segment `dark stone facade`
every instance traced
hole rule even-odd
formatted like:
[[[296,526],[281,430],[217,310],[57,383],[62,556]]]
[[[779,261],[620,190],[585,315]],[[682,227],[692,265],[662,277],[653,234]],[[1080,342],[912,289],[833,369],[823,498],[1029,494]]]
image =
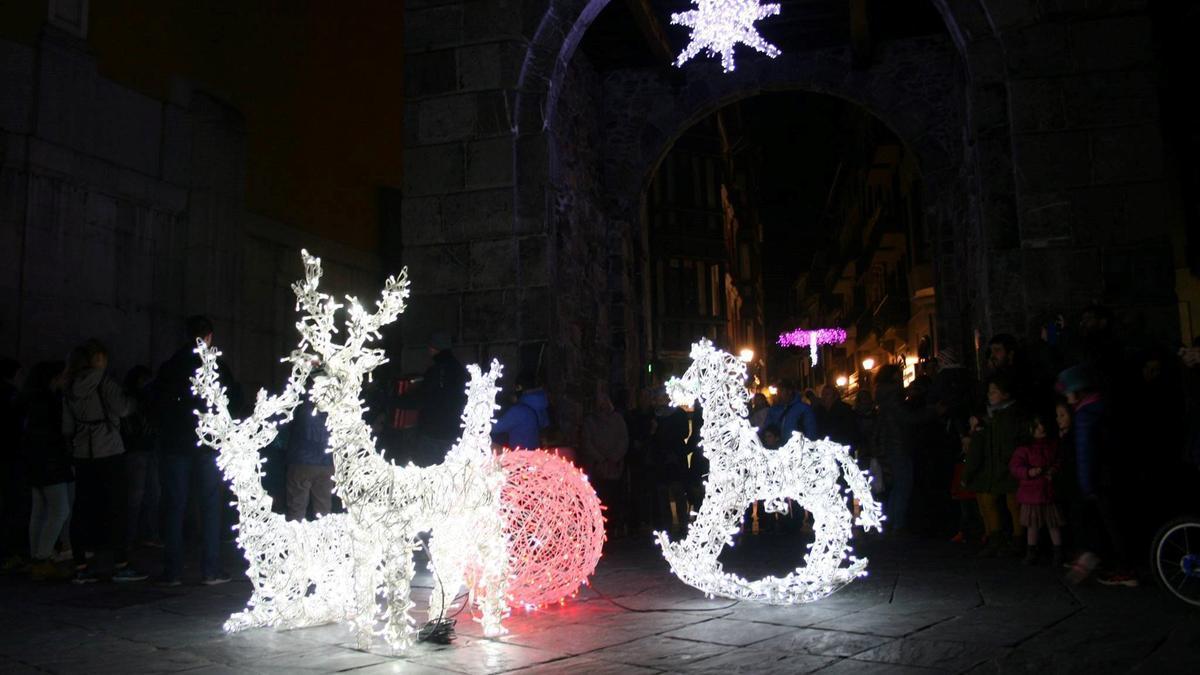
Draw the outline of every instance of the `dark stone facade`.
[[[407,88],[405,192],[399,251],[385,252],[385,268],[404,262],[412,267],[415,294],[406,325],[405,369],[417,368],[424,360],[424,334],[450,327],[466,359],[502,355],[512,372],[539,355],[559,407],[574,418],[596,384],[635,384],[644,353],[640,269],[644,261],[640,193],[670,142],[691,123],[723,104],[764,90],[793,88],[828,93],[861,104],[890,126],[918,156],[928,196],[925,213],[935,258],[942,340],[969,342],[975,331],[1030,334],[1053,313],[1072,314],[1091,302],[1108,302],[1128,323],[1160,336],[1178,334],[1168,235],[1182,217],[1169,196],[1149,21],[1145,0],[1080,1],[933,0],[946,22],[949,41],[925,38],[888,42],[869,69],[853,71],[847,48],[786,54],[775,61],[748,60],[731,76],[700,60],[671,81],[658,74],[623,70],[600,78],[575,47],[606,0],[417,0],[406,7]]]

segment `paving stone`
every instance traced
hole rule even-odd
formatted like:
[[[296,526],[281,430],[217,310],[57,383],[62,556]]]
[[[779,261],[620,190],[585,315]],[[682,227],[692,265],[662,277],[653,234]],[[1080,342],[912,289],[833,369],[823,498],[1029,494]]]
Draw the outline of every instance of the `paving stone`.
[[[654,636],[592,652],[590,656],[604,660],[668,670],[678,670],[705,657],[714,656],[728,651],[729,647],[725,646],[677,639],[664,636]]]
[[[771,649],[765,649],[758,645],[750,645],[686,666],[684,670],[690,673],[728,673],[785,674],[814,672],[835,662],[837,658],[831,657],[781,652]]]
[[[850,615],[852,612],[813,605],[787,606],[764,605],[745,603],[734,608],[726,618],[798,627],[806,627]]]
[[[617,675],[660,672],[653,669],[602,660],[584,656],[578,656],[533,666],[529,668],[515,671],[517,673],[535,673],[543,675],[575,675],[579,673],[585,673],[589,675]]]
[[[875,675],[929,675],[933,673],[951,672],[941,670],[912,666],[861,661],[853,659],[845,659],[815,672],[825,675],[843,675],[852,674]]]
[[[717,618],[690,626],[665,634],[669,637],[733,646],[743,646],[793,631],[792,627]]]
[[[899,614],[891,615],[864,611],[843,616],[813,625],[814,628],[878,635],[888,637],[901,637],[941,623],[954,616],[943,612],[924,612],[912,614]]]
[[[830,656],[847,657],[855,655],[888,642],[889,638],[875,636],[809,628],[801,628],[787,634],[756,645],[761,649],[782,651],[790,653],[805,653]]]
[[[968,642],[952,642],[899,639],[860,653],[853,657],[858,660],[942,669],[950,671],[962,671],[983,662],[996,660],[1007,654],[1007,650]]]
[[[396,658],[374,665],[348,671],[358,675],[441,675],[458,672],[417,663],[410,660]]]
[[[522,633],[518,630],[503,638],[504,642],[562,653],[577,655],[635,640],[644,637],[644,633],[628,629],[608,628],[600,630],[593,626],[585,624],[570,624],[563,626],[555,626],[535,631]]]
[[[418,664],[470,673],[490,673],[516,669],[560,659],[565,654],[489,640],[474,640],[459,637],[453,644],[439,648],[432,652],[410,659]]]

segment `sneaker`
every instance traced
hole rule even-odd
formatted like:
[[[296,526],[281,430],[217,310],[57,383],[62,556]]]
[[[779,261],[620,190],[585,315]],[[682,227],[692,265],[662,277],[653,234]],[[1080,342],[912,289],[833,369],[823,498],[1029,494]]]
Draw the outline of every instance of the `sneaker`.
[[[73,560],[73,553],[72,549],[65,549],[57,553],[52,556],[51,560],[55,562],[65,562]]]
[[[218,585],[230,582],[232,578],[227,574],[222,572],[213,576],[205,577],[201,582],[203,585],[210,586]]]
[[[99,582],[99,579],[92,570],[86,569],[77,569],[74,576],[71,580],[73,584],[81,585]]]
[[[71,575],[65,571],[52,561],[47,559],[33,562],[30,567],[30,576],[31,580],[36,582],[47,581],[61,581],[71,578]]]
[[[160,549],[164,548],[164,543],[156,539],[147,539],[140,542],[140,546],[145,548],[149,548]]]
[[[111,580],[119,583],[145,581],[149,575],[139,572],[130,566],[124,566],[116,570]]]
[[[949,541],[952,543],[958,544],[962,544],[967,542],[967,537],[965,533],[959,530]]]
[[[1120,572],[1112,572],[1103,574],[1097,576],[1097,582],[1103,585],[1109,586],[1139,587],[1138,579],[1132,574]]]
[[[155,585],[161,587],[178,587],[182,585],[182,582],[177,578],[164,576],[157,578],[154,582]]]
[[[29,564],[19,555],[14,554],[4,561],[0,568],[0,572],[7,574],[23,574],[29,572]]]
[[[1078,557],[1074,562],[1070,564],[1070,569],[1066,576],[1068,582],[1074,584],[1082,583],[1095,569],[1099,562],[1098,557],[1089,552],[1085,552]]]

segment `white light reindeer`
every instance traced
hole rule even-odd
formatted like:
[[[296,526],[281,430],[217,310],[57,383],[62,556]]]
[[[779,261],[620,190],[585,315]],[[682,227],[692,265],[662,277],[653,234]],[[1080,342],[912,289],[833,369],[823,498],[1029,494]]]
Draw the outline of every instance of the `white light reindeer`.
[[[320,260],[303,252],[306,279],[293,285],[302,316],[298,324],[302,336],[301,347],[320,360],[325,373],[314,380],[311,394],[316,408],[325,414],[335,466],[335,490],[347,508],[354,570],[350,617],[365,648],[377,634],[396,650],[411,645],[417,632],[411,615],[412,551],[419,533],[431,531],[430,551],[437,584],[431,597],[430,618],[440,617],[466,580],[479,611],[485,635],[504,633],[501,621],[506,612],[507,544],[499,505],[504,475],[491,450],[490,433],[501,366],[494,360],[487,374],[472,365],[463,435],[439,465],[428,467],[398,466],[385,460],[376,448],[360,397],[364,381],[385,360],[382,350],[366,347],[403,309],[409,291],[406,274],[388,279],[374,313],[367,313],[354,298],[348,298],[345,340],[335,343],[336,313],[344,306],[318,290],[321,273]]]
[[[804,603],[825,597],[866,572],[867,560],[853,557],[849,544],[853,518],[838,477],[842,476],[862,509],[855,525],[879,530],[884,516],[870,492],[870,476],[858,468],[847,447],[827,440],[812,441],[797,433],[779,450],[766,450],[746,418],[749,394],[745,386],[745,363],[716,348],[705,339],[692,346],[692,364],[682,378],[672,378],[666,385],[673,405],[690,405],[699,399],[705,415],[700,441],[710,465],[702,504],[684,539],[673,543],[663,531],[654,533],[672,570],[681,580],[709,594],[776,604]],[[786,511],[789,499],[813,514],[815,539],[806,556],[804,565],[784,577],[765,577],[754,582],[724,571],[718,557],[725,546],[732,545],[744,512],[754,501],[765,500],[768,513]]]
[[[237,543],[245,551],[253,592],[245,610],[232,615],[223,626],[229,632],[262,626],[296,628],[346,620],[349,607],[347,592],[352,580],[350,522],[347,514],[332,514],[314,521],[291,522],[272,510],[272,499],[262,486],[262,451],[278,434],[278,425],[290,421],[305,392],[305,383],[311,370],[311,361],[299,352],[293,352],[291,373],[283,393],[274,397],[260,389],[252,415],[239,421],[231,418],[226,390],[220,383],[217,362],[219,352],[200,343],[197,348],[202,365],[192,380],[194,391],[206,401],[208,410],[199,412],[198,434],[202,443],[219,451],[216,460],[235,497],[239,516]]]

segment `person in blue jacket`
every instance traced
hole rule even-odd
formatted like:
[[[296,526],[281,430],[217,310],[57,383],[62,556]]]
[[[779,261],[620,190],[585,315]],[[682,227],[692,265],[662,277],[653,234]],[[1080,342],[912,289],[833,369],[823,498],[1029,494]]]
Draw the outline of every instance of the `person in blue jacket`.
[[[535,376],[531,373],[527,372],[518,377],[517,385],[519,393],[518,401],[499,418],[492,429],[492,437],[495,442],[513,449],[536,449],[541,447],[540,432],[550,425],[548,398],[546,392],[538,385]]]
[[[770,408],[763,427],[777,426],[780,430],[782,444],[791,439],[794,432],[801,432],[806,438],[813,439],[818,438],[818,422],[815,410],[807,404],[803,400],[798,394],[796,384],[790,380],[785,380],[779,384],[778,402]]]

